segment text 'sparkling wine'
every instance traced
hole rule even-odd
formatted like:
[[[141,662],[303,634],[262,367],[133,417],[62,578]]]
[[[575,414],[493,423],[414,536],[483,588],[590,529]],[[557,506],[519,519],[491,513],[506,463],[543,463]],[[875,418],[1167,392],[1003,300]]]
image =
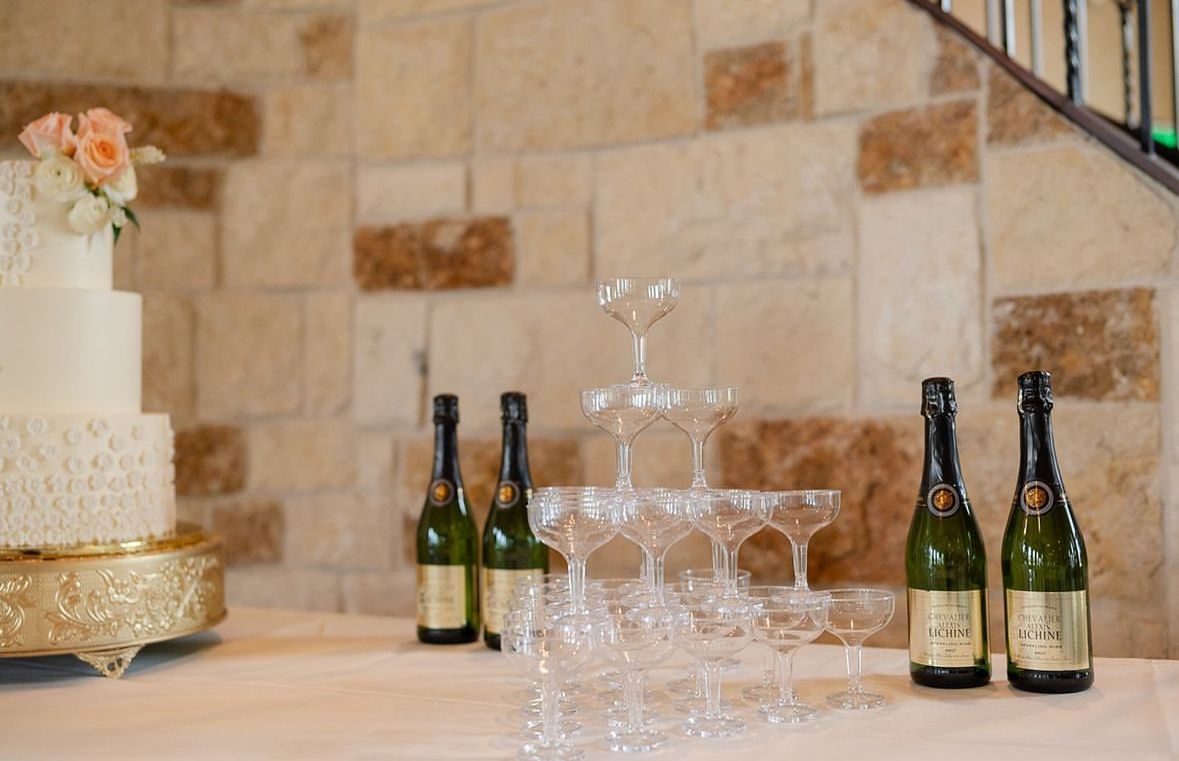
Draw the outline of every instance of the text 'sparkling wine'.
[[[481,582],[484,641],[490,648],[499,649],[502,620],[509,607],[513,592],[519,582],[529,578],[538,578],[548,571],[548,548],[537,539],[529,526],[527,510],[533,487],[527,453],[526,429],[527,417],[526,396],[518,392],[506,392],[501,397],[501,415],[503,426],[503,448],[498,482],[484,527]]]
[[[1037,692],[1078,692],[1092,686],[1093,674],[1086,552],[1084,541],[1065,491],[1055,451],[1051,415],[1053,400],[1049,373],[1038,371],[1019,376],[1018,410],[1021,422],[1021,469],[1003,541],[1002,558],[1009,682],[1016,688]]]
[[[922,479],[906,545],[906,571],[908,594],[910,673],[914,682],[930,687],[955,688],[982,686],[990,681],[987,615],[987,582],[985,552],[980,530],[970,505],[959,459],[955,421],[957,409],[952,379],[932,378],[924,380],[922,414],[925,419],[925,457]]]
[[[416,542],[417,566],[417,633],[422,642],[441,644],[472,642],[478,637],[479,619],[476,570],[478,566],[478,548],[477,533],[463,487],[457,448],[458,400],[456,396],[443,394],[434,398],[435,447],[433,468],[428,492],[418,524]]]

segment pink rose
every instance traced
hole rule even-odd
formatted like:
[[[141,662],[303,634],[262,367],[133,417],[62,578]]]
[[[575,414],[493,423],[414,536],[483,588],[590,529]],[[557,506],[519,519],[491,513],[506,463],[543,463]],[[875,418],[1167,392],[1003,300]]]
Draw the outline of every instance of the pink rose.
[[[124,135],[132,129],[128,123],[105,108],[96,108],[79,115],[79,127],[77,135],[77,148],[74,158],[90,182],[99,186],[118,178],[130,164],[130,151]]]
[[[67,156],[74,155],[77,142],[70,125],[71,117],[66,114],[52,112],[26,125],[19,135],[19,140],[35,158],[41,158],[45,150],[57,150]]]

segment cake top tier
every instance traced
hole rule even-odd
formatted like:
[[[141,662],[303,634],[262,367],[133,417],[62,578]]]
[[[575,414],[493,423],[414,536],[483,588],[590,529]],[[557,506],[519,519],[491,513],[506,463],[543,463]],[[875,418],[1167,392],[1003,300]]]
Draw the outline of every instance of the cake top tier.
[[[137,220],[127,205],[138,195],[135,165],[163,160],[163,153],[151,146],[131,150],[125,137],[133,127],[108,109],[96,108],[77,115],[77,133],[73,132],[74,117],[54,111],[26,125],[18,137],[32,156],[32,160],[0,162],[0,287],[110,289],[112,285],[112,248],[123,226]]]

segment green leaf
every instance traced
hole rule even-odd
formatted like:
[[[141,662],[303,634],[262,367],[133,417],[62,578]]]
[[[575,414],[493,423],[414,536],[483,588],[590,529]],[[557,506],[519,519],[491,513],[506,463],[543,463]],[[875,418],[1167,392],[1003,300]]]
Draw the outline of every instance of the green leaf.
[[[117,244],[119,238],[121,233],[121,227],[112,225],[113,231],[113,244]]]
[[[137,229],[141,229],[139,221],[137,217],[133,211],[128,207],[124,206],[123,209],[128,219],[134,224]]]

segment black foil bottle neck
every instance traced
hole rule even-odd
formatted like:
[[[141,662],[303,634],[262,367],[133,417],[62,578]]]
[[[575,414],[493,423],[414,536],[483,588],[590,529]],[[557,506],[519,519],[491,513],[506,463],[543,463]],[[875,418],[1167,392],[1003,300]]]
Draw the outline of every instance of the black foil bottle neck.
[[[519,420],[505,420],[503,426],[503,441],[500,474],[500,481],[516,482],[523,489],[531,488],[531,481],[527,450],[527,444],[526,423]]]
[[[454,421],[445,420],[435,423],[435,443],[432,480],[445,479],[455,482],[456,487],[461,480],[457,442],[457,425]]]

